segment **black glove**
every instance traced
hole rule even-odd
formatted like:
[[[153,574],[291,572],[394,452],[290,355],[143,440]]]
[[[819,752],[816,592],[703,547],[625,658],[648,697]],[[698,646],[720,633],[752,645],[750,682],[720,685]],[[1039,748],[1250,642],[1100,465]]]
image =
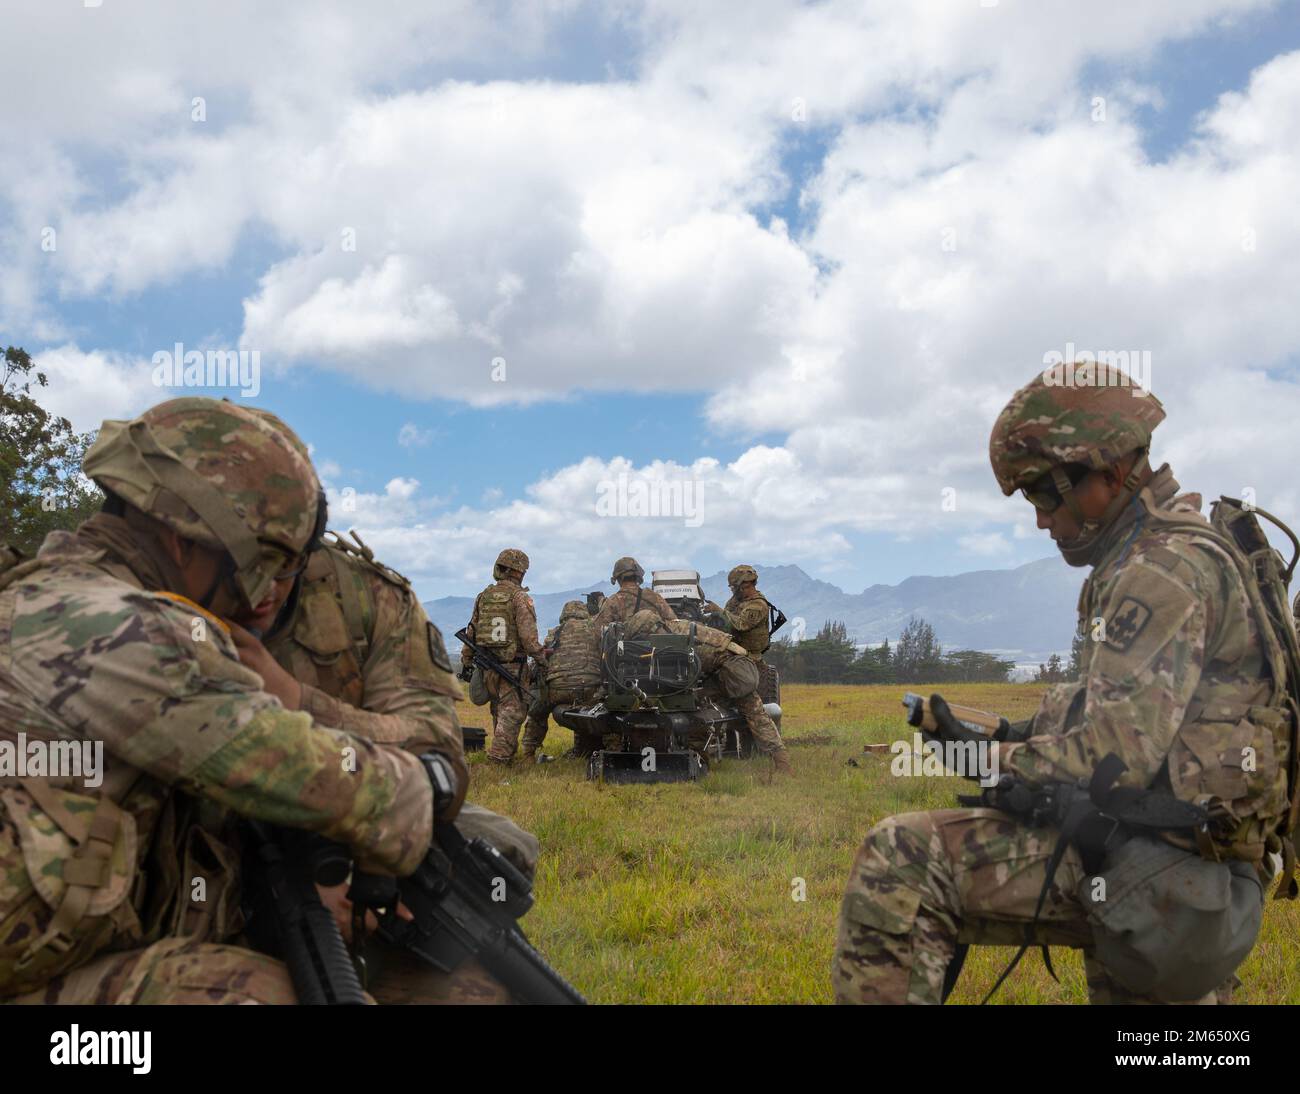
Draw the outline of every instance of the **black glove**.
[[[461,670],[457,675],[459,680],[466,682],[471,682],[474,669],[472,662],[463,663]]]
[[[1006,741],[1011,731],[1010,723],[1004,717],[1000,719],[998,728],[990,734],[982,731],[968,729],[955,718],[946,702],[940,694],[934,692],[930,699],[930,712],[937,725],[936,732],[925,734],[940,740],[951,740],[963,742],[977,741]]]

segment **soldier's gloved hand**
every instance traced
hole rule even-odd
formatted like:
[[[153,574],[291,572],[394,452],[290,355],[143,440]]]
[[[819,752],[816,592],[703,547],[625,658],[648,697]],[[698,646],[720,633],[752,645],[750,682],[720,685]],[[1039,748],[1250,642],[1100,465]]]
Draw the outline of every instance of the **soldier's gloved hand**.
[[[929,708],[937,727],[932,735],[940,740],[950,740],[962,742],[991,740],[998,741],[1006,740],[1010,731],[1010,723],[1004,717],[999,719],[999,727],[990,734],[977,730],[972,730],[961,724],[951,711],[947,703],[939,693],[933,693],[930,699]]]
[[[458,679],[465,682],[470,682],[473,675],[473,667],[472,663],[464,663],[458,675]]]
[[[710,600],[705,602],[702,606],[702,610],[706,613],[711,614],[721,614],[722,610],[720,606]]]
[[[1010,723],[1003,719],[1003,723],[1006,727],[1005,735],[997,737],[998,740],[1005,740],[1011,742],[1019,742],[1027,740],[1033,735],[1033,727],[1034,719],[1031,715],[1029,719]]]
[[[435,753],[423,753],[419,758],[428,773],[433,791],[435,816],[441,815],[459,799],[459,782],[457,774],[450,762],[442,755]]]

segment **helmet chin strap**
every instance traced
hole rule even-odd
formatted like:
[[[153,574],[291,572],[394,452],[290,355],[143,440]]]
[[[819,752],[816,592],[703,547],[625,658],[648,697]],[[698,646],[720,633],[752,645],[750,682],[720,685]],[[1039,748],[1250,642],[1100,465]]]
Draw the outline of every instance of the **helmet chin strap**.
[[[1053,481],[1070,511],[1080,526],[1080,534],[1067,541],[1058,542],[1058,548],[1067,563],[1073,566],[1086,566],[1094,562],[1104,533],[1127,507],[1150,476],[1150,467],[1145,449],[1140,454],[1125,478],[1120,491],[1098,519],[1085,519],[1068,477],[1060,466],[1052,467]]]

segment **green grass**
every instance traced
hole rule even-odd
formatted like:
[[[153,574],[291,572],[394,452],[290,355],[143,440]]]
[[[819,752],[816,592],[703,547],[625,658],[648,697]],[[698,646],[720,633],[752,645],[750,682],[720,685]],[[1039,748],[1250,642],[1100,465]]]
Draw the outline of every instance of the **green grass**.
[[[770,781],[767,762],[727,760],[698,783],[606,787],[587,781],[582,760],[498,769],[474,753],[472,800],[505,814],[537,835],[542,845],[535,906],[523,923],[536,945],[593,1003],[831,1003],[829,970],[842,892],[856,848],[874,822],[894,812],[950,807],[967,782],[951,778],[897,779],[889,776],[890,753],[863,754],[862,745],[905,738],[900,686],[788,686],[783,689],[783,728],[797,772],[793,779]],[[1294,904],[1269,901],[1260,940],[1242,970],[1241,1003],[1300,1003],[1300,917]],[[1027,956],[998,994],[999,1003],[1086,1003],[1082,963],[1076,951],[1055,948],[1052,958],[1062,983],[1052,982],[1036,952]],[[1028,684],[951,686],[951,700],[1018,718],[1033,713],[1041,688]],[[972,948],[953,1002],[978,1002],[1014,952],[1011,948]],[[545,750],[559,755],[572,745],[572,734],[552,724]],[[486,709],[461,704],[465,724],[486,725]],[[806,900],[792,900],[796,879],[803,879]]]

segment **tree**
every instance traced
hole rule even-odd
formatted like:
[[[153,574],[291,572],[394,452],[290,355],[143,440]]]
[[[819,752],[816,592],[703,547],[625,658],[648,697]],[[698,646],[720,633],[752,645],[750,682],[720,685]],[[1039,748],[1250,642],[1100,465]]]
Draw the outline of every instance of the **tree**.
[[[34,554],[49,530],[73,529],[97,510],[103,494],[80,473],[81,460],[94,435],[74,432],[67,419],[50,414],[33,398],[32,389],[48,387],[48,380],[22,348],[7,347],[0,372],[0,510],[12,514],[12,523],[3,530],[3,541],[27,554]]]
[[[941,649],[931,625],[914,615],[908,621],[900,635],[893,654],[893,669],[896,680],[900,682],[920,682],[924,680],[938,681],[943,670]]]
[[[1064,682],[1068,677],[1059,654],[1053,653],[1045,665],[1040,664],[1038,673],[1035,680],[1042,683],[1057,683]]]
[[[1085,639],[1082,633],[1076,633],[1072,639],[1069,664],[1066,670],[1068,680],[1079,680],[1083,674],[1082,659]]]

